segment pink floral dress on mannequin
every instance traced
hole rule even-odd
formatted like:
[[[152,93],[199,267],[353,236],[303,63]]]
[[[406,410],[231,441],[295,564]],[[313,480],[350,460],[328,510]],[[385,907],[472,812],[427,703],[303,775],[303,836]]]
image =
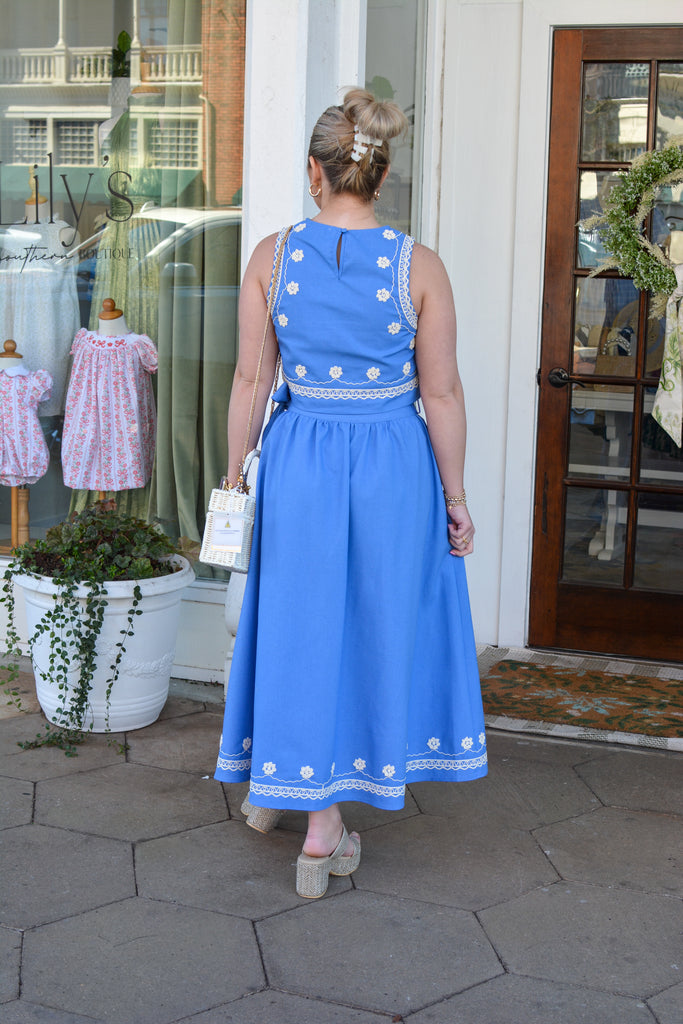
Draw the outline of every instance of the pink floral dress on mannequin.
[[[74,362],[67,394],[62,449],[62,460],[65,486],[75,489],[118,491],[146,486],[151,476],[155,446],[156,412],[150,374],[157,370],[157,353],[153,342],[146,336],[133,333],[106,335],[83,329],[76,334],[71,351]]]

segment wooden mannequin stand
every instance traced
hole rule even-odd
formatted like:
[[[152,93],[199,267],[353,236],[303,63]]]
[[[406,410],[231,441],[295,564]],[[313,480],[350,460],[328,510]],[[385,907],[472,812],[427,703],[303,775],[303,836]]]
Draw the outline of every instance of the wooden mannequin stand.
[[[29,488],[26,484],[11,487],[11,531],[9,543],[5,540],[0,540],[0,553],[9,553],[12,549],[29,540]],[[7,339],[3,346],[4,351],[0,355],[0,370],[13,366],[19,365],[23,357],[16,350],[16,342],[12,339]]]

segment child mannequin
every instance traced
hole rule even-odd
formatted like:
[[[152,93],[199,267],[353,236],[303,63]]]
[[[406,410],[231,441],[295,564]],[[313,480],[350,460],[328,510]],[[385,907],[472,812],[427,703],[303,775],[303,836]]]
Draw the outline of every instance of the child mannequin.
[[[130,332],[121,309],[117,309],[113,299],[108,298],[103,301],[102,311],[100,311],[98,323],[98,333],[102,335],[111,336],[123,336],[129,334]]]
[[[0,355],[0,372],[8,372],[10,376],[29,374],[23,363],[23,356],[16,351],[16,342],[12,339],[7,339],[4,343],[4,350]]]

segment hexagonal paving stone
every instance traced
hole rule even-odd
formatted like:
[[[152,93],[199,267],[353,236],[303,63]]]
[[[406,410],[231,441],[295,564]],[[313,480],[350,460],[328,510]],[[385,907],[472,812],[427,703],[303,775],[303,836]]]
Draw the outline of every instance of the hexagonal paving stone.
[[[505,758],[541,762],[550,762],[555,765],[572,766],[581,763],[594,755],[594,751],[604,752],[606,744],[581,741],[562,740],[550,737],[541,737],[532,735],[498,731],[493,729],[487,729],[487,747],[490,760],[499,760]]]
[[[20,670],[16,679],[12,684],[12,690],[16,691],[21,707],[17,707],[13,700],[9,700],[3,690],[0,694],[0,720],[5,720],[19,716],[26,713],[35,713],[40,711],[40,706],[36,695],[35,678],[30,668],[26,671]],[[3,673],[3,688],[7,678]]]
[[[263,972],[251,924],[239,918],[136,898],[36,929],[25,936],[22,993],[24,999],[91,1016],[98,1020],[147,1024],[165,1024],[235,999],[264,986]]]
[[[683,814],[683,755],[673,752],[663,754],[645,751],[617,751],[591,761],[579,767],[577,771],[604,804],[610,805],[679,814]]]
[[[132,849],[125,843],[38,825],[28,825],[0,832],[0,876],[3,882],[2,924],[19,928],[26,928],[135,895]]]
[[[181,696],[175,696],[169,692],[169,696],[159,716],[158,721],[162,721],[171,718],[193,714],[200,714],[204,712],[204,703],[200,700],[194,700]],[[129,734],[131,738],[151,727],[146,727],[145,730],[136,730]]]
[[[602,808],[592,813],[580,816],[569,821],[539,829],[534,835],[562,878],[611,886],[616,885],[652,893],[683,895],[683,864],[681,860],[681,821],[672,816],[611,808]]]
[[[256,919],[307,903],[295,890],[295,864],[302,845],[301,836],[278,828],[266,836],[246,827],[242,821],[230,821],[139,844],[136,851],[136,871],[140,895]],[[350,878],[330,879],[330,894],[351,888]],[[187,872],[186,865],[193,865]]]
[[[672,984],[679,977],[681,905],[676,899],[621,890],[611,890],[585,884],[563,882],[482,912],[479,916],[486,932],[510,972],[644,998]]]
[[[493,757],[490,762],[488,776],[482,779],[460,784],[433,782],[414,784],[410,787],[421,810],[433,814],[460,816],[470,807],[476,807],[483,819],[505,822],[513,827],[531,829],[570,817],[599,806],[599,802],[592,792],[577,776],[572,766],[510,757],[500,759]]]
[[[499,961],[472,913],[417,902],[358,892],[349,892],[259,922],[256,926],[270,984],[278,989],[394,1015],[405,1014],[503,972]],[[415,958],[419,956],[419,970],[410,970]]]
[[[0,778],[0,829],[8,828],[30,823],[33,811],[33,785],[29,782],[23,780],[11,778]]]
[[[181,1021],[176,1024],[267,1024],[340,1024],[389,1024],[386,1016],[352,1008],[267,990]]]
[[[67,757],[62,749],[55,747],[44,747],[35,749],[23,750],[17,744],[21,741],[30,741],[44,728],[45,720],[42,715],[24,716],[0,723],[0,775],[34,781],[82,772],[97,767],[124,762],[124,757],[120,750],[120,745],[124,739],[123,734],[89,735],[83,744],[79,745],[77,757]]]
[[[639,1001],[574,986],[555,984],[537,979],[516,977],[508,975],[493,980],[406,1018],[408,1024],[530,1024],[653,1024],[651,1016],[645,1004]]]
[[[681,1008],[683,1005],[683,981],[649,1000],[649,1005],[656,1016],[658,1024],[680,1024],[681,1018]]]
[[[65,779],[47,780],[37,784],[35,820],[98,835],[139,841],[227,819],[228,814],[223,792],[217,783],[183,773],[132,764],[118,764]]]
[[[476,910],[557,880],[557,875],[532,838],[521,831],[501,826],[499,822],[468,808],[457,820],[424,815],[374,830],[365,837],[362,863],[353,877],[357,888],[436,903],[447,906]]]
[[[129,746],[128,761],[136,763],[212,776],[215,770],[221,734],[220,723],[216,716],[203,712],[160,720],[144,729],[128,733],[127,738]]]
[[[22,999],[2,1006],[2,1024],[93,1024],[94,1017],[90,1016],[85,1016],[28,1003]]]
[[[0,927],[0,1004],[16,998],[19,994],[20,972],[21,938],[20,932],[9,928]],[[4,1021],[4,1007],[0,1014]]]

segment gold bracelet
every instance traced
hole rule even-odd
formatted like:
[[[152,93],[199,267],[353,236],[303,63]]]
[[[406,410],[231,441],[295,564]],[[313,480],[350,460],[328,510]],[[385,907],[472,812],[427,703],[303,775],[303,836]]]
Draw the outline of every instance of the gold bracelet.
[[[466,493],[464,489],[460,495],[451,496],[444,494],[446,506],[447,508],[451,508],[455,507],[459,505],[466,505]]]

